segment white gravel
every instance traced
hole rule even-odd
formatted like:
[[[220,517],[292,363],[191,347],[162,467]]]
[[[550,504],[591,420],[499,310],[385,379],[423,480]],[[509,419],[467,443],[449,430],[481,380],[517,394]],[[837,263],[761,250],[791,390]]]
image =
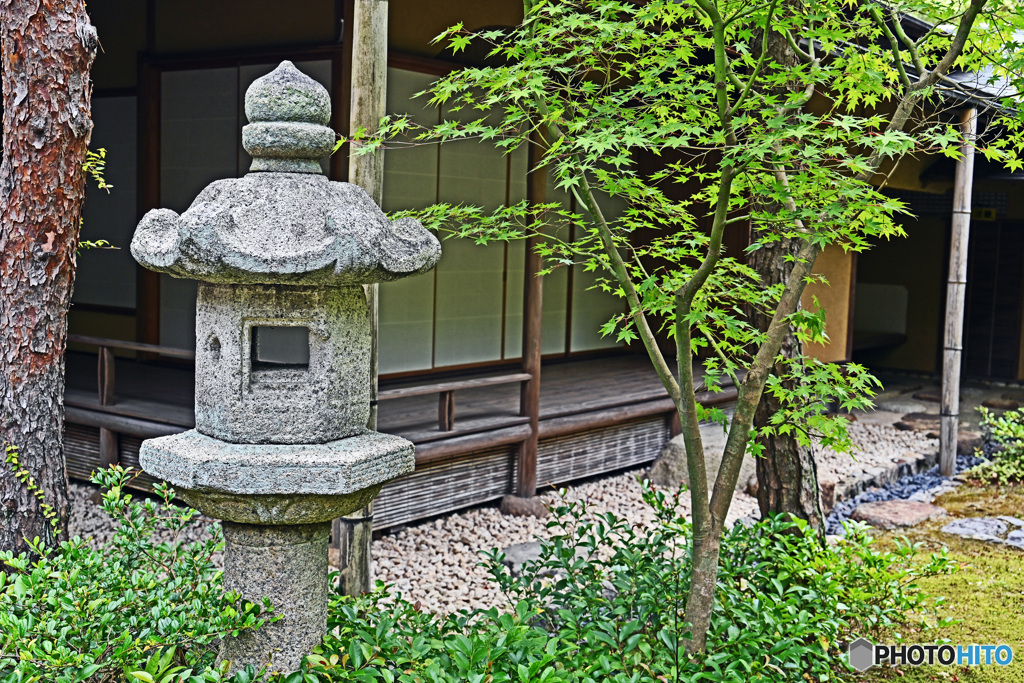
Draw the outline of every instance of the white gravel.
[[[854,448],[853,453],[839,453],[827,448],[816,448],[815,457],[820,483],[848,480],[863,472],[875,467],[890,465],[904,459],[911,460],[930,452],[937,452],[940,440],[928,438],[925,432],[898,430],[890,425],[901,418],[899,414],[876,411],[868,414],[857,414],[857,421],[850,423],[849,432]]]
[[[480,507],[456,513],[384,536],[372,544],[376,577],[391,584],[407,598],[421,604],[422,609],[444,612],[467,608],[488,607],[502,604],[504,599],[490,582],[487,571],[481,567],[479,551],[495,547],[502,548],[548,536],[545,520],[504,516],[494,507]],[[908,452],[920,454],[937,448],[937,440],[927,438],[920,432],[901,431],[892,427],[888,416],[862,415],[849,426],[856,450],[856,459],[824,449],[817,453],[819,480],[838,482],[866,469],[895,462],[906,457]],[[594,512],[613,512],[635,524],[649,524],[653,516],[643,500],[637,477],[642,469],[574,486],[564,493],[568,499],[586,499]],[[92,500],[96,488],[78,483],[71,483],[72,512],[70,526],[72,534],[93,538],[97,544],[108,541],[113,531],[110,520]],[[757,515],[757,501],[746,493],[737,493],[729,514],[730,523],[741,517]],[[209,520],[200,519],[182,535],[186,540],[195,540],[206,537]],[[680,511],[689,514],[689,495],[680,497]],[[542,494],[546,502],[555,503],[558,493],[551,491]]]

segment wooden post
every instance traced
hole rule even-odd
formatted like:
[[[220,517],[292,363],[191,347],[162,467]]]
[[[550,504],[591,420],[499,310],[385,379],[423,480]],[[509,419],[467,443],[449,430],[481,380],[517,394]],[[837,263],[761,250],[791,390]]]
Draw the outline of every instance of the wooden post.
[[[97,375],[98,399],[101,406],[112,405],[114,401],[115,375],[115,360],[112,349],[108,347],[99,347],[98,352]],[[99,443],[100,465],[105,468],[117,464],[119,460],[119,449],[117,432],[102,426],[99,431]]]
[[[344,18],[352,26],[351,63],[350,136],[360,129],[373,132],[386,111],[388,0],[354,0],[352,16]],[[350,596],[371,591],[373,585],[371,555],[373,512],[371,503],[352,515],[334,521],[334,541],[339,551],[339,592]],[[383,151],[371,155],[349,156],[348,181],[365,189],[379,206],[382,202],[383,178]],[[371,412],[368,428],[375,429],[377,420],[378,285],[366,286],[371,322]]]
[[[112,350],[108,347],[99,347],[98,352],[97,375],[98,398],[100,406],[112,405],[114,401],[115,373],[115,360]]]
[[[960,373],[970,225],[972,206],[972,193],[974,158],[973,146],[977,127],[977,109],[969,108],[961,114],[961,127],[965,140],[961,148],[962,156],[956,167],[953,204],[952,227],[945,321],[942,388],[940,423],[940,471],[943,476],[952,476],[955,472],[958,436]]]
[[[139,90],[138,99],[137,199],[137,221],[149,210],[160,207],[161,102],[161,89],[160,72],[146,60],[141,60],[138,75]],[[152,344],[160,344],[160,274],[136,264],[136,341]],[[150,352],[139,352],[138,360],[154,360],[158,355]],[[152,23],[153,6],[149,6],[149,19]],[[148,44],[147,51],[152,55],[153,46]]]
[[[537,274],[543,267],[542,259],[536,250],[541,238],[534,236],[527,239],[524,272],[524,297],[522,366],[524,372],[531,375],[533,379],[523,383],[521,390],[521,415],[529,417],[531,430],[529,437],[521,443],[518,453],[517,468],[516,495],[525,498],[534,497],[537,489],[537,454],[539,438],[539,415],[541,368],[543,281]],[[543,152],[542,140],[539,135],[533,134],[529,146],[529,169],[527,181],[527,199],[531,204],[544,203],[546,198],[547,169],[539,166]]]

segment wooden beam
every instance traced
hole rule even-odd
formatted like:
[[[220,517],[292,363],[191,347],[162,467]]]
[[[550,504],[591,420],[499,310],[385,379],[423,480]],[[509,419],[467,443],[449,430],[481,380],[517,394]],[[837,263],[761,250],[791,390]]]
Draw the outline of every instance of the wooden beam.
[[[519,414],[530,418],[531,434],[520,445],[517,461],[516,495],[527,499],[536,494],[537,480],[537,456],[539,437],[540,391],[542,344],[543,278],[536,274],[543,268],[542,257],[536,252],[542,238],[533,236],[527,239],[524,272],[523,349],[522,353],[523,371],[531,376],[531,380],[522,384]],[[527,199],[531,205],[544,203],[546,199],[547,169],[540,166],[543,154],[543,141],[538,134],[533,134],[530,139],[527,184]]]
[[[949,269],[948,274],[944,337],[943,369],[940,420],[940,473],[946,477],[955,474],[958,434],[960,379],[964,314],[967,273],[969,236],[972,206],[972,195],[974,160],[974,142],[977,131],[977,109],[969,108],[961,114],[960,126],[965,139],[961,149],[962,156],[957,164],[955,176]]]
[[[386,114],[388,0],[356,0],[350,5],[353,15],[345,17],[346,29],[352,32],[350,67],[350,135],[361,129],[375,133],[380,119]],[[371,502],[367,507],[347,517],[335,520],[333,541],[339,549],[339,592],[349,595],[358,595],[372,590],[373,585],[370,549],[372,538],[373,515]],[[383,201],[383,151],[354,157],[351,143],[349,149],[348,181],[363,188],[379,206]],[[370,400],[371,412],[367,428],[376,430],[378,381],[378,284],[366,287],[371,325],[371,353]]]
[[[68,423],[110,430],[122,434],[139,437],[146,439],[176,434],[186,431],[183,427],[106,413],[75,406],[66,406],[65,411],[65,418]]]

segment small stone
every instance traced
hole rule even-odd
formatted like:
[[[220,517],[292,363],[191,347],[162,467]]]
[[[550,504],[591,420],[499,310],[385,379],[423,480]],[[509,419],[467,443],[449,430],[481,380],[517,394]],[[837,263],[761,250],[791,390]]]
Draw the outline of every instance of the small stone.
[[[976,432],[963,430],[958,432],[957,445],[957,453],[960,455],[972,455],[976,449],[981,449],[984,444],[984,440],[982,434]]]
[[[527,542],[513,545],[502,549],[505,558],[502,563],[508,568],[512,576],[518,576],[524,563],[531,561],[537,561],[540,557],[540,542]]]
[[[1019,529],[1024,528],[1024,520],[1015,517],[1009,516],[999,516],[995,519],[998,519],[1006,523],[1011,526],[1015,527]],[[1015,531],[1010,533],[1011,535],[1018,532]]]
[[[759,490],[759,483],[757,479],[756,474],[750,476],[747,482],[745,489],[746,493],[752,497],[756,498]]]
[[[991,398],[982,402],[982,406],[996,410],[1015,410],[1020,407],[1020,403],[1016,400],[1004,398]]]
[[[945,533],[983,540],[989,540],[994,537],[998,541],[1002,535],[1006,533],[1007,529],[1006,523],[996,518],[964,518],[955,520],[944,526],[941,531]]]
[[[545,518],[551,514],[541,498],[537,497],[527,499],[511,495],[507,495],[501,499],[499,508],[502,514],[517,517],[526,517],[530,516],[540,518]]]
[[[1024,530],[1018,529],[1010,532],[1007,536],[1006,540],[1007,542],[1018,543],[1024,544]]]
[[[836,501],[835,497],[836,485],[835,481],[822,481],[819,483],[822,505],[826,514],[834,508]]]
[[[917,501],[892,500],[876,502],[865,503],[857,507],[850,516],[854,520],[863,522],[880,529],[887,530],[899,527],[905,527],[914,526],[932,518],[944,515],[946,511],[940,507]]]

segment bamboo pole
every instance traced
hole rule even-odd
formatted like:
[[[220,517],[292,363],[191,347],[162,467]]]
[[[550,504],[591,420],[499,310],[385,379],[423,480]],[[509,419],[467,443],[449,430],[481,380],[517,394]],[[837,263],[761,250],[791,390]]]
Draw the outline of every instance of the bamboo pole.
[[[345,18],[352,23],[350,136],[362,129],[373,133],[386,111],[388,0],[355,0],[353,16]],[[371,591],[373,584],[371,552],[373,517],[373,508],[371,503],[361,510],[334,521],[334,540],[339,550],[339,592],[349,596]],[[383,150],[374,154],[349,156],[348,181],[363,188],[379,206],[382,202],[383,178]],[[367,428],[375,430],[377,419],[378,367],[378,284],[366,286],[371,322],[371,413]]]
[[[956,167],[952,220],[952,233],[947,286],[940,423],[940,471],[943,476],[952,476],[955,472],[958,436],[960,380],[964,311],[966,287],[969,236],[972,206],[972,194],[974,159],[974,140],[977,129],[977,109],[969,108],[962,113],[960,124],[964,139],[961,149],[962,156]]]

